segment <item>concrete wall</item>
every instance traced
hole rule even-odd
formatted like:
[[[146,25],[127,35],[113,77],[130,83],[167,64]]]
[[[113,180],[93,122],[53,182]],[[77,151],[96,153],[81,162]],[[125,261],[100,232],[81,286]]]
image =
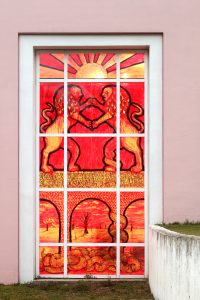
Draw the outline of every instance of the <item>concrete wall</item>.
[[[164,148],[163,158],[164,162],[164,172],[163,176],[164,190],[164,218],[165,222],[177,220],[182,221],[186,219],[195,220],[199,219],[199,191],[198,187],[200,170],[200,158],[199,153],[200,143],[199,134],[200,120],[199,116],[200,106],[200,89],[199,78],[200,62],[199,58],[200,48],[200,0],[188,0],[150,0],[103,0],[99,1],[89,0],[41,0],[22,0],[14,1],[0,0],[0,7],[0,84],[1,98],[0,121],[0,139],[1,143],[0,162],[1,167],[0,180],[0,226],[1,230],[0,239],[1,243],[0,252],[0,282],[18,282],[18,160],[18,47],[18,34],[23,33],[146,33],[163,33],[163,94],[164,108],[163,112],[164,124],[163,132]]]
[[[158,226],[150,226],[149,262],[150,266],[149,279],[151,290],[156,300],[196,300],[200,299],[200,287],[199,283],[200,273],[200,237],[184,235],[172,232]]]

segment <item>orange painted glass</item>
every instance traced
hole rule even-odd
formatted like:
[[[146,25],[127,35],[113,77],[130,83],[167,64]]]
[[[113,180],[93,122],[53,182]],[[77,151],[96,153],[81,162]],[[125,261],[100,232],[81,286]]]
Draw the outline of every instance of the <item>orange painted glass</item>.
[[[120,234],[121,238],[120,239],[122,243],[144,243],[144,193],[142,192],[121,192],[120,197]]]
[[[116,241],[116,193],[112,192],[68,192],[68,241],[72,243],[111,243]]]
[[[116,55],[112,53],[70,53],[68,56],[68,76],[69,78],[80,79],[97,79],[116,78]]]
[[[135,79],[143,79],[144,77],[144,53],[122,53],[124,54],[120,54],[120,78],[122,79],[126,79],[130,78]]]
[[[71,275],[79,275],[77,274],[84,275],[116,275],[116,247],[86,247],[88,248],[82,247],[68,247],[68,274]]]
[[[59,243],[64,241],[64,193],[62,192],[40,192],[40,242],[43,243]]]
[[[40,254],[40,275],[49,274],[51,275],[62,274],[64,273],[64,248],[59,246],[49,246],[51,247],[45,246],[40,246],[39,252]]]
[[[43,79],[60,79],[64,78],[64,53],[41,53],[40,56],[40,78]]]
[[[144,247],[121,247],[120,250],[120,274],[123,275],[144,275]]]

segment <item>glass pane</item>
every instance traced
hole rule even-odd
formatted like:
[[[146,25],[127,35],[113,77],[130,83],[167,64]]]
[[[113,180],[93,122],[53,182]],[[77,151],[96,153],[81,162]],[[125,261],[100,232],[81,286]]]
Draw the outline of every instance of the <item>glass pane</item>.
[[[40,275],[47,274],[63,274],[64,272],[64,248],[60,246],[50,246],[52,247],[41,246],[40,249]]]
[[[88,242],[97,243],[110,243],[115,242],[116,238],[116,193],[112,192],[68,192],[68,241],[75,243],[84,243]]]
[[[121,247],[120,252],[120,261],[121,259],[120,268],[120,274],[123,275],[144,275],[144,247]]]
[[[142,137],[121,137],[120,140],[120,144],[121,148],[120,153],[120,160],[121,164],[120,169],[120,183],[121,187],[144,188],[144,138]]]
[[[68,78],[85,79],[99,79],[116,78],[116,55],[112,53],[70,53],[68,56]]]
[[[72,138],[68,138],[68,187],[78,188],[99,187],[116,187],[116,164],[115,160],[116,152],[115,154],[116,146],[116,138],[104,137],[76,137]]]
[[[68,247],[68,274],[72,275],[79,274],[85,275],[89,274],[96,275],[116,275],[116,248],[114,247],[77,247]]]
[[[40,192],[40,243],[59,243],[64,241],[64,214],[63,216],[64,210],[64,194],[61,192]]]
[[[40,140],[40,188],[54,188],[63,187],[64,165],[64,152],[63,137],[54,137],[51,136],[47,137],[41,137]]]
[[[112,93],[112,96],[109,92],[111,87],[115,88],[115,84],[97,83],[72,83],[68,85],[68,132],[73,133],[111,133],[115,132],[116,128],[116,93]]]
[[[62,53],[41,53],[40,56],[40,78],[43,79],[52,79],[56,78],[57,79],[62,78],[60,79],[64,78],[64,54]]]
[[[120,230],[121,242],[124,243],[144,243],[144,193],[142,192],[121,192],[120,195]]]
[[[125,134],[138,133],[143,133],[144,131],[144,83],[140,82],[136,82],[138,83],[121,83],[120,94],[120,129],[121,133]]]
[[[129,78],[139,78],[143,79],[144,77],[144,53],[122,53],[124,54],[120,54],[120,78],[124,79]]]
[[[64,88],[63,84],[59,83],[40,83],[40,132],[49,134],[54,133],[64,133]]]

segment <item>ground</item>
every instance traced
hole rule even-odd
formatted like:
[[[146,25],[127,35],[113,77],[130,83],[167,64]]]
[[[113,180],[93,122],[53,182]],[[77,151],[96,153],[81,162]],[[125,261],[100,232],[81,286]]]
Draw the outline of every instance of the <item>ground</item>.
[[[161,226],[172,231],[174,231],[180,233],[189,235],[193,235],[200,236],[200,223],[189,223],[187,222],[182,224],[180,223],[162,224],[159,225]]]
[[[63,299],[78,300],[99,300],[126,300],[140,300],[138,299],[146,300],[150,300],[154,299],[150,292],[150,290],[147,281],[143,280],[131,281],[113,281],[109,280],[103,281],[87,281],[82,280],[74,282],[36,282],[28,284],[22,285],[0,285],[0,300],[25,300],[29,299],[46,300],[59,300]]]

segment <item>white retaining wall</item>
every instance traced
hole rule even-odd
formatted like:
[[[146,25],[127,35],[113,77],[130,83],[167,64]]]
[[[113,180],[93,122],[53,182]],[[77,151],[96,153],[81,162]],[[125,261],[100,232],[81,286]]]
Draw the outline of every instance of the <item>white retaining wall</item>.
[[[155,225],[150,225],[149,242],[149,281],[151,290],[156,300],[200,300],[200,237],[181,234],[176,233]]]

